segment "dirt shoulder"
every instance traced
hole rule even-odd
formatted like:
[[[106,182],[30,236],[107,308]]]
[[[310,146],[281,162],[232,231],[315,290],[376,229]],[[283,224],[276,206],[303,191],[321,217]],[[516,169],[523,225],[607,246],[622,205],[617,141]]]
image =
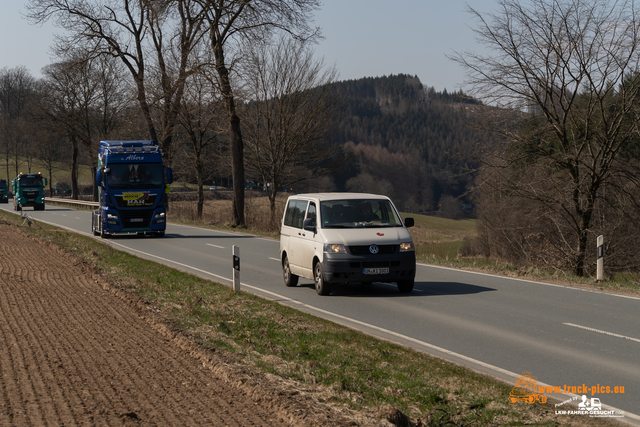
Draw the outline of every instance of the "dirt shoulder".
[[[135,426],[357,426],[390,425],[375,418],[318,402],[313,398],[313,394],[277,379],[255,374],[231,365],[211,352],[205,352],[165,326],[147,310],[143,303],[120,291],[81,261],[51,244],[38,241],[13,226],[0,223],[0,426],[66,425]]]

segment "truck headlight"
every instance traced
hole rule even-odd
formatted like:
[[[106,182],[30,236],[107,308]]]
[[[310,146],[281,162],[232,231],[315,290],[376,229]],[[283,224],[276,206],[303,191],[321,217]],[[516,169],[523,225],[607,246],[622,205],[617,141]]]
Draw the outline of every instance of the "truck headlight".
[[[119,217],[115,214],[109,213],[107,213],[107,219],[110,220],[117,220],[118,218]]]
[[[324,253],[342,253],[347,254],[345,245],[341,244],[324,244]]]
[[[413,242],[404,242],[400,244],[400,252],[405,252],[414,251],[414,246]]]
[[[153,222],[157,224],[164,223],[166,214],[165,212],[159,212],[154,215],[154,218]]]

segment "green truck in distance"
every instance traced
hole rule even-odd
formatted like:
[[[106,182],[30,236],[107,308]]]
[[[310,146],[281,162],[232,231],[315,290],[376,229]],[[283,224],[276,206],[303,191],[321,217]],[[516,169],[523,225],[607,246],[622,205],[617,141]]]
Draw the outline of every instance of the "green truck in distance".
[[[14,210],[19,211],[24,207],[29,206],[34,208],[34,210],[45,210],[45,201],[44,186],[47,185],[47,179],[42,177],[40,172],[36,174],[26,174],[20,173],[12,182],[12,189],[14,204]]]
[[[8,188],[7,183],[5,179],[0,179],[0,203],[8,203]]]

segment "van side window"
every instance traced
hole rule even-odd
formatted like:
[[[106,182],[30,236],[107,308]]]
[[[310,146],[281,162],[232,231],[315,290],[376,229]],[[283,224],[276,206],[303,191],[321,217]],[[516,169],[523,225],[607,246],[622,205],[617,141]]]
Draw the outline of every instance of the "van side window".
[[[301,200],[290,200],[288,204],[284,220],[284,225],[297,228],[302,228],[305,214],[307,207],[307,201]]]
[[[314,222],[314,224],[317,224],[316,219],[316,206],[314,202],[310,202],[309,205],[307,213],[307,219],[312,219]]]

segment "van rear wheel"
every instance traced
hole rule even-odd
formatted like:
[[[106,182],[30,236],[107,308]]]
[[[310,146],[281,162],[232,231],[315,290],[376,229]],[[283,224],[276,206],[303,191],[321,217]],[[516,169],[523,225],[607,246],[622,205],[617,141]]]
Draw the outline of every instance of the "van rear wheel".
[[[314,278],[315,288],[318,295],[329,295],[331,291],[331,286],[324,281],[322,266],[321,262],[318,260],[314,266]]]
[[[285,286],[290,287],[294,287],[297,285],[299,277],[298,276],[291,273],[290,267],[288,259],[288,256],[285,255],[285,257],[283,261],[283,277],[285,285]]]

